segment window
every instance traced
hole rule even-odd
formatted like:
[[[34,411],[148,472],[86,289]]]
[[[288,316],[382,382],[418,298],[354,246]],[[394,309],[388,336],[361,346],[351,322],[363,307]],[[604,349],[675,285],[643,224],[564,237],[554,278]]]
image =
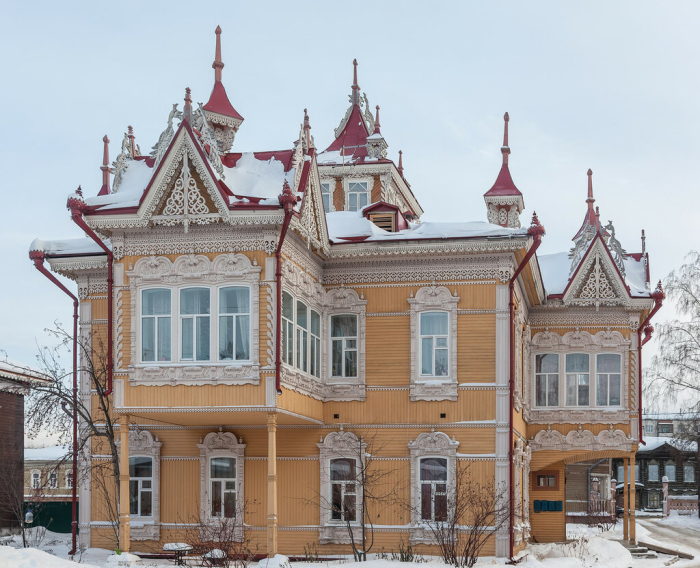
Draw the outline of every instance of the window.
[[[49,476],[49,480],[48,484],[50,489],[56,489],[58,486],[58,474],[56,471],[52,471]]]
[[[308,335],[309,319],[308,308],[302,301],[296,301],[297,312],[296,317],[296,365],[302,372],[308,372]]]
[[[557,486],[557,478],[556,474],[547,474],[543,475],[537,475],[537,488],[550,488],[555,489]]]
[[[648,508],[652,509],[656,509],[660,508],[659,491],[649,491],[648,494]]]
[[[673,434],[673,423],[669,422],[670,423],[661,423],[661,421],[658,425],[658,433],[661,434]]]
[[[557,354],[542,354],[536,356],[536,373],[535,377],[536,383],[536,406],[559,406],[558,392],[559,388],[559,358]]]
[[[599,354],[596,356],[597,402],[597,406],[619,406],[621,403],[621,359],[620,355],[614,354]]]
[[[356,483],[356,460],[348,458],[337,458],[330,461],[331,504],[332,508],[331,513],[331,520],[344,521],[356,521],[357,500]]]
[[[180,314],[181,336],[181,359],[188,360],[206,361],[210,359],[210,290],[206,288],[187,288],[180,290]]]
[[[352,314],[331,315],[331,377],[357,377],[357,371],[358,353],[357,349],[358,339],[358,332],[357,316]]]
[[[617,469],[617,479],[620,484],[624,483],[624,467],[623,465],[619,465]]]
[[[368,182],[349,182],[348,187],[348,211],[356,211],[360,210],[368,204]]]
[[[666,462],[664,469],[664,474],[668,479],[669,482],[676,482],[676,468],[675,463],[671,462]]]
[[[654,428],[653,424],[645,424],[645,433],[649,434],[653,434],[654,430]]]
[[[425,312],[420,314],[420,338],[421,376],[448,376],[449,363],[448,332],[448,314],[444,312]]]
[[[66,488],[72,489],[73,487],[73,471],[71,470],[67,470],[65,474],[65,478]]]
[[[167,289],[147,289],[142,292],[141,324],[142,328],[142,361],[171,361],[171,291]]]
[[[420,500],[421,520],[430,521],[447,521],[447,458],[440,458],[428,457],[420,460]]]
[[[210,460],[210,517],[234,518],[236,515],[236,459],[229,457],[212,457]]]
[[[321,182],[321,190],[323,202],[324,209],[326,213],[330,212],[331,210],[332,192],[331,187],[333,182]]]
[[[396,232],[395,214],[392,212],[388,213],[370,214],[369,219],[378,227],[386,231],[391,232]]]
[[[152,516],[153,471],[153,460],[149,457],[129,457],[129,492],[130,516],[147,517]]]
[[[227,360],[245,361],[250,359],[250,288],[238,286],[234,287],[227,287],[219,289],[219,360]]]
[[[688,483],[695,482],[695,468],[694,464],[690,463],[685,463],[683,467],[684,471],[684,482]]]
[[[31,485],[32,489],[39,489],[41,486],[41,474],[39,470],[32,470],[31,473]]]
[[[648,481],[654,481],[658,482],[659,480],[659,465],[657,464],[649,464],[648,469]]]
[[[589,363],[589,354],[566,354],[566,406],[589,406],[590,386]]]
[[[282,309],[282,343],[283,361],[290,365],[294,365],[294,299],[288,292],[283,292]]]
[[[640,465],[636,463],[634,467],[635,479],[635,484],[640,482]],[[624,466],[620,465],[618,468],[618,483],[623,483],[624,470]],[[628,469],[627,483],[631,483],[631,468]]]
[[[311,309],[310,328],[310,352],[309,356],[310,374],[320,378],[321,360],[321,317],[319,313]]]

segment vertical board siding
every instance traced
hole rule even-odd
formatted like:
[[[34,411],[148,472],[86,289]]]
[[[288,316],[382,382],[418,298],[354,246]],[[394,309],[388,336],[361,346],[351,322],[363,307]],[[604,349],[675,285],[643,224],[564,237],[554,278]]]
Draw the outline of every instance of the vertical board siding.
[[[319,460],[279,460],[277,464],[278,470],[278,496],[279,522],[280,526],[318,525],[320,521],[320,506],[319,502],[320,480]]]
[[[478,382],[477,383],[495,382],[495,365],[496,323],[495,314],[463,314],[458,317],[458,375],[460,383]]]
[[[530,486],[530,513],[531,533],[537,542],[553,542],[564,541],[566,537],[565,510],[565,469],[562,463],[546,467],[547,471],[557,471],[559,475],[559,488],[555,490],[535,490],[537,470],[531,473]],[[547,511],[538,513],[534,512],[534,500],[563,501],[562,512]]]
[[[244,471],[244,485],[246,508],[245,517],[246,523],[252,526],[259,526],[263,527],[267,525],[267,469],[268,465],[266,460],[250,460],[246,459]],[[278,485],[280,480],[278,468]],[[278,507],[279,505],[279,488],[278,490]]]
[[[160,483],[161,522],[168,523],[198,523],[200,514],[200,464],[199,460],[174,461],[170,460],[161,460],[160,467],[161,478]]]

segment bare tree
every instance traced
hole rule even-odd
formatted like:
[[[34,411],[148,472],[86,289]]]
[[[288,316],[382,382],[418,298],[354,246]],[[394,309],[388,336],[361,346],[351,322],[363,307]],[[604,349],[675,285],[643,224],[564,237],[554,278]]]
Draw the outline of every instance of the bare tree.
[[[486,542],[500,530],[508,526],[510,510],[508,504],[508,492],[505,485],[496,487],[493,481],[481,482],[471,474],[470,465],[458,462],[453,481],[448,486],[446,492],[446,503],[436,510],[433,520],[422,520],[427,525],[445,563],[460,568],[470,568],[475,565]],[[420,518],[421,511],[415,511]]]

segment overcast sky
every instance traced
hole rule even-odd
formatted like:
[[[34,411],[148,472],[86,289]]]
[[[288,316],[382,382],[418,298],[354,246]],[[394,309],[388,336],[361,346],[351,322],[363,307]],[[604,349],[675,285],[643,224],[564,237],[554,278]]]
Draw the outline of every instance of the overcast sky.
[[[66,197],[80,184],[87,196],[96,194],[101,184],[102,136],[109,135],[113,160],[127,125],[132,124],[143,153],[148,152],[165,126],[172,102],[182,103],[185,87],[191,86],[194,102],[206,102],[213,84],[214,28],[223,27],[223,80],[233,105],[246,118],[233,146],[237,152],[289,148],[297,137],[304,107],[308,108],[317,147],[326,148],[348,105],[354,57],[359,60],[359,83],[372,105],[380,104],[382,129],[394,161],[403,149],[405,172],[430,221],[486,220],[483,194],[492,185],[500,168],[503,112],[510,112],[511,173],[525,200],[525,223],[535,209],[548,232],[540,252],[567,251],[586,211],[586,169],[593,168],[595,197],[603,221],[612,220],[627,252],[640,251],[640,229],[645,228],[653,282],[667,275],[698,242],[699,231],[696,168],[700,120],[697,109],[700,51],[697,34],[700,6],[698,2],[496,2],[236,2],[121,2],[4,2],[0,27],[1,77],[0,154],[2,203],[0,293],[0,347],[12,358],[35,364],[36,345],[49,341],[42,330],[57,319],[70,326],[71,302],[32,267],[26,252],[33,238],[81,237],[65,209]],[[659,314],[660,321],[673,314],[668,308]]]

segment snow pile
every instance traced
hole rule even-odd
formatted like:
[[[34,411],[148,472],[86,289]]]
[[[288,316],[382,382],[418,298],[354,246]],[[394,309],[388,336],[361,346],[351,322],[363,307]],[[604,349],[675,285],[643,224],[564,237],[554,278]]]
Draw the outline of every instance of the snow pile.
[[[84,200],[87,205],[100,207],[103,209],[110,209],[126,207],[137,207],[139,204],[144,192],[150,181],[154,171],[147,165],[145,160],[132,160],[123,172],[120,184],[116,193],[112,193],[107,195],[85,198]]]
[[[625,269],[625,280],[630,289],[632,295],[643,296],[650,296],[650,292],[647,288],[646,279],[646,269],[642,260],[638,261],[630,256],[622,262]]]
[[[275,557],[263,559],[258,562],[258,568],[292,568],[288,558],[283,555],[277,554],[273,556]]]
[[[89,237],[58,240],[43,240],[38,238],[33,240],[28,251],[41,251],[50,256],[59,255],[99,254],[106,254],[102,248]],[[111,251],[112,245],[108,239],[103,242]]]
[[[537,255],[540,270],[544,283],[547,294],[562,294],[568,284],[571,265],[571,259],[568,258],[568,252],[557,253],[544,255]]]
[[[678,450],[692,452],[697,452],[698,448],[696,441],[681,440],[670,437],[649,437],[645,436],[644,439],[646,445],[640,447],[638,451],[640,453],[653,451],[666,444]]]
[[[527,547],[525,552],[528,556],[528,560],[518,566],[530,568],[548,567],[565,568],[628,568],[632,566],[633,559],[630,552],[618,542],[597,536],[589,537],[583,535],[567,543],[532,544]]]
[[[242,154],[232,169],[224,166],[225,182],[234,194],[244,196],[259,198],[275,198],[282,193],[285,179],[289,183],[290,187],[294,188],[295,167],[284,173],[284,163],[274,158],[267,160],[259,160],[251,151]]]
[[[16,549],[9,546],[0,546],[0,565],[4,568],[77,568],[81,567],[86,568],[98,568],[98,566],[81,563],[79,564],[73,561],[61,559],[38,549],[28,548]]]

